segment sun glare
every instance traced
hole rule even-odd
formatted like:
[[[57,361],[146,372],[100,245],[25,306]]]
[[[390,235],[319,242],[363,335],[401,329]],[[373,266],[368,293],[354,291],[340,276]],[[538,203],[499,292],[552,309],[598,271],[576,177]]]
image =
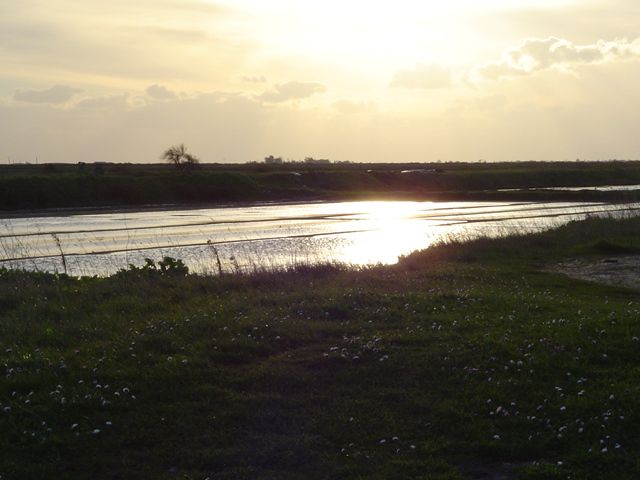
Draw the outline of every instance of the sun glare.
[[[491,0],[483,2],[468,0],[453,0],[448,2],[400,0],[393,2],[347,2],[335,0],[328,0],[321,2],[301,2],[293,0],[278,0],[271,2],[260,2],[256,0],[229,1],[230,6],[243,9],[254,18],[254,34],[259,42],[271,55],[292,55],[299,54],[329,63],[353,62],[358,59],[364,69],[381,69],[424,61],[436,61],[442,63],[449,63],[465,50],[465,45],[472,41],[472,34],[464,20],[475,14],[520,7],[542,7],[566,5],[570,1],[532,0]]]

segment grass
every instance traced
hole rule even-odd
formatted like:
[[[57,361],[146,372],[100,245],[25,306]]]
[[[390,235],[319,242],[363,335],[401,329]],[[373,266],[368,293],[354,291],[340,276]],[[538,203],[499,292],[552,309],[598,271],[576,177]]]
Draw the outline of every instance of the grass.
[[[529,190],[505,192],[498,189],[521,189],[563,186],[574,187],[619,184],[640,184],[640,161],[609,161],[605,162],[515,162],[493,163],[354,164],[307,165],[303,164],[263,165],[230,165],[206,164],[193,171],[177,171],[170,165],[86,164],[0,165],[0,206],[9,214],[15,209],[114,207],[167,204],[181,204],[194,205],[218,202],[329,199],[371,199],[394,198],[441,200],[503,200],[632,201],[638,199],[638,192],[550,191]]]
[[[404,258],[398,265],[355,271],[333,266],[299,268],[290,271],[213,277],[172,275],[168,272],[129,272],[102,279],[7,271],[0,273],[0,356],[5,377],[0,386],[0,474],[2,478],[255,479],[442,479],[487,478],[500,472],[519,479],[636,479],[640,474],[640,299],[636,291],[573,280],[548,271],[548,265],[567,257],[610,255],[639,248],[640,220],[590,219],[541,234],[439,246]]]

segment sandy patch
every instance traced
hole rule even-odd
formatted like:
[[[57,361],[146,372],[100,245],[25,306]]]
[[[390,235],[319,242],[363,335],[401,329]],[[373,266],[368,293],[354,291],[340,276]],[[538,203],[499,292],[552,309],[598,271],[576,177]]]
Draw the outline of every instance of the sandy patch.
[[[574,278],[606,284],[614,286],[619,286],[640,289],[640,255],[628,255],[603,258],[596,260],[577,259],[560,263],[553,270],[567,275]]]

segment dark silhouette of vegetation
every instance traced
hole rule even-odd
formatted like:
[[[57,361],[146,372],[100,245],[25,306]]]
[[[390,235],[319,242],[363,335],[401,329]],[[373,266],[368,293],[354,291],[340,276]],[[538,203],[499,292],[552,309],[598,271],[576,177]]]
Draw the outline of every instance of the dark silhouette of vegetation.
[[[167,256],[157,262],[149,258],[145,258],[145,264],[140,267],[130,264],[128,269],[118,271],[119,276],[126,275],[157,275],[169,277],[181,277],[186,276],[189,272],[188,267],[184,264],[182,260]]]
[[[264,162],[265,164],[270,165],[280,165],[284,163],[282,157],[275,157],[272,155],[268,155],[270,156],[265,157]]]
[[[183,143],[169,148],[161,155],[162,159],[178,168],[189,168],[194,166],[199,163],[199,159],[195,156],[187,152],[185,145]]]
[[[640,185],[640,162],[554,162],[379,164],[235,164],[199,164],[196,169],[179,159],[176,164],[126,164],[94,163],[80,169],[75,164],[35,165],[0,165],[0,210],[137,206],[149,204],[176,204],[189,205],[249,201],[286,201],[376,199],[515,201],[634,201],[640,197],[639,191],[618,192],[533,190],[559,186],[576,187],[603,185]],[[175,175],[175,166],[188,169],[188,175]],[[501,189],[523,189],[507,191]]]

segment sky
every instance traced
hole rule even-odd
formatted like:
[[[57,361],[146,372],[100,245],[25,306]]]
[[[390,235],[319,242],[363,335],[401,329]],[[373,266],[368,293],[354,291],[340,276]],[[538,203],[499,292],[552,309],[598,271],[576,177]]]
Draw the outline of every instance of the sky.
[[[165,148],[182,142],[204,162],[258,162],[269,154],[295,160],[307,157],[369,162],[640,159],[640,137],[637,125],[640,96],[640,5],[637,0],[397,0],[391,1],[321,0],[136,0],[0,0],[0,162],[157,162]]]

